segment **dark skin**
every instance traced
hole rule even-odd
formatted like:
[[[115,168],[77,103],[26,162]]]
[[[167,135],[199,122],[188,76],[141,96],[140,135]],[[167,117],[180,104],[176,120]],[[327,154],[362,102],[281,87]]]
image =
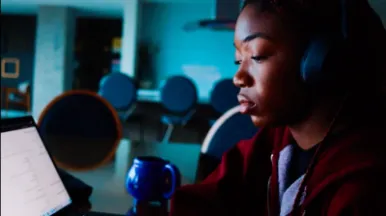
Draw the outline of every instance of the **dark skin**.
[[[289,126],[293,136],[301,148],[308,149],[312,147],[323,140],[339,107],[343,97],[332,94],[318,95],[318,100],[314,99],[316,95],[311,95],[300,76],[299,68],[304,49],[301,43],[301,35],[297,33],[291,25],[285,22],[285,17],[280,17],[276,14],[271,12],[262,12],[254,5],[250,4],[245,7],[238,18],[235,31],[234,42],[236,49],[236,63],[240,65],[234,77],[234,84],[241,88],[238,98],[241,104],[241,112],[250,115],[254,124],[259,127],[268,126],[280,126],[285,125]],[[312,96],[312,103],[309,101]]]

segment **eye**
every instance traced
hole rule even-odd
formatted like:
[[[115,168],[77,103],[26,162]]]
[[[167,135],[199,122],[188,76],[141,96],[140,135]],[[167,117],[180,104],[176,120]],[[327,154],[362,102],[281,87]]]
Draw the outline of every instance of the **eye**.
[[[260,62],[265,60],[269,57],[267,56],[255,56],[251,57],[252,59],[258,62]]]
[[[234,63],[236,65],[240,65],[241,64],[241,60],[235,60]]]

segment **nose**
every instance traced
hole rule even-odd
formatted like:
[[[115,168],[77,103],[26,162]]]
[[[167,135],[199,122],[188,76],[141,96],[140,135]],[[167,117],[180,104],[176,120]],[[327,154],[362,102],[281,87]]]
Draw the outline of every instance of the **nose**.
[[[236,73],[233,78],[233,81],[234,85],[240,88],[244,88],[251,87],[251,86],[253,83],[253,79],[249,73],[245,70],[243,68],[239,68],[239,69]]]

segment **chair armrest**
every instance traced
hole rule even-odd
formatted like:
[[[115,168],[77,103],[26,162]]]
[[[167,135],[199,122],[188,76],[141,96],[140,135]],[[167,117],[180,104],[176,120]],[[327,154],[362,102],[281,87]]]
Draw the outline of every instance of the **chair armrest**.
[[[14,94],[17,96],[25,98],[23,97],[25,97],[30,94],[27,92],[28,93],[24,93],[20,92],[17,88],[7,88],[6,91],[6,97],[9,97],[9,95]]]

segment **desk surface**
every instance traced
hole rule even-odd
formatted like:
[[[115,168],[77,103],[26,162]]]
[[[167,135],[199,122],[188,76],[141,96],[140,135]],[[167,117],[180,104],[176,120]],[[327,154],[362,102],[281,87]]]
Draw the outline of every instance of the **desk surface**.
[[[162,92],[158,89],[139,89],[137,93],[138,101],[149,102],[159,103],[161,100],[160,92]],[[202,104],[209,104],[210,98],[208,97],[201,97],[203,96],[199,97],[199,101],[198,102]]]

